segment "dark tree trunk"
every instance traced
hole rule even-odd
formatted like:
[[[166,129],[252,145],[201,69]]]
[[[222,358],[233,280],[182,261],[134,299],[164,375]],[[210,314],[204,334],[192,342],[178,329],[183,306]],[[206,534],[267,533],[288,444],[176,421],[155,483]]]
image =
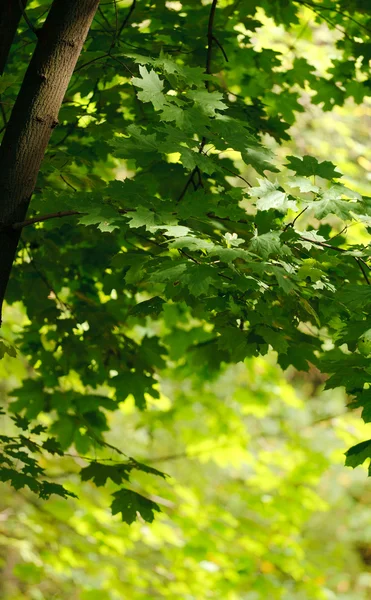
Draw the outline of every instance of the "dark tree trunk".
[[[54,0],[45,23],[39,33],[39,39],[11,114],[0,149],[0,310],[3,301],[20,235],[20,230],[13,230],[10,224],[24,220],[33,191],[35,187],[38,174],[53,128],[57,125],[58,113],[68,85],[94,16],[99,4],[99,0]]]
[[[13,42],[22,14],[20,0],[0,0],[0,76],[4,71],[11,46]],[[26,6],[28,0],[21,0],[24,7]]]

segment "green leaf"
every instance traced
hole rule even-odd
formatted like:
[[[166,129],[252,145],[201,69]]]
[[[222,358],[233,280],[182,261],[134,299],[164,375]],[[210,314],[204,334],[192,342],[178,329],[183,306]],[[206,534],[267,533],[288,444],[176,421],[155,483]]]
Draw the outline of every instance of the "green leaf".
[[[15,347],[6,342],[0,340],[0,361],[5,355],[5,354],[9,355],[9,356],[14,358],[18,355],[17,354]]]
[[[133,523],[138,517],[139,514],[144,521],[151,522],[154,520],[154,511],[161,512],[160,508],[156,503],[133,491],[125,488],[123,488],[111,495],[115,498],[114,499],[111,505],[111,510],[113,515],[120,513],[123,521],[129,524]]]
[[[64,455],[63,451],[59,442],[54,438],[48,438],[44,443],[43,441],[42,447],[50,453],[52,454],[56,454],[62,456]]]
[[[258,179],[259,187],[251,188],[250,192],[251,198],[258,198],[256,205],[258,210],[263,211],[273,209],[285,213],[288,209],[297,210],[296,201],[288,199],[288,194],[281,190],[278,181],[274,182],[270,182],[269,180],[264,180]]]
[[[134,213],[130,213],[129,220],[129,226],[132,228],[137,228],[144,227],[149,230],[156,225],[156,216],[154,212],[149,209],[142,206],[136,209]]]
[[[17,416],[11,417],[13,421],[14,421],[16,426],[23,430],[28,430],[30,425],[30,421],[26,418],[19,415],[15,415]]]
[[[138,98],[144,102],[151,102],[156,110],[159,110],[164,107],[165,101],[165,96],[163,93],[163,89],[164,85],[154,70],[148,71],[146,67],[139,66],[139,71],[142,78],[133,77],[132,80],[133,85],[142,89],[142,91],[138,92]]]
[[[130,314],[137,317],[143,317],[148,316],[155,317],[159,315],[163,309],[165,302],[160,296],[155,296],[149,300],[141,302],[135,306],[131,309]]]
[[[345,191],[351,191],[341,186],[335,185],[319,194],[319,199],[314,201],[309,204],[309,208],[314,209],[314,216],[320,220],[330,214],[333,214],[344,220],[349,219],[351,212],[357,212],[357,201],[360,195],[355,192],[353,194],[354,200],[343,200],[342,197]]]
[[[267,233],[260,235],[255,235],[252,239],[250,243],[249,248],[252,252],[257,254],[263,258],[267,258],[273,255],[288,255],[289,253],[288,249],[283,245],[280,239],[280,233],[273,231],[274,232]]]
[[[329,161],[324,161],[320,162],[314,157],[306,155],[302,158],[298,158],[294,156],[287,156],[288,163],[285,165],[290,169],[294,171],[299,176],[308,177],[317,175],[325,179],[332,180],[332,179],[341,177],[342,175],[337,169],[335,165]]]
[[[226,110],[227,106],[222,100],[224,95],[219,92],[210,92],[206,90],[192,90],[188,92],[188,96],[193,100],[197,109],[202,111],[207,115],[212,117],[216,115],[216,110]]]
[[[80,473],[82,481],[93,480],[96,486],[101,486],[105,485],[108,478],[110,478],[115,484],[121,484],[123,480],[129,480],[129,475],[132,468],[130,465],[120,464],[114,465],[104,464],[93,461],[86,467],[82,469]]]
[[[345,465],[354,468],[364,463],[365,459],[371,458],[371,439],[366,441],[362,442],[353,446],[345,453],[346,457]]]

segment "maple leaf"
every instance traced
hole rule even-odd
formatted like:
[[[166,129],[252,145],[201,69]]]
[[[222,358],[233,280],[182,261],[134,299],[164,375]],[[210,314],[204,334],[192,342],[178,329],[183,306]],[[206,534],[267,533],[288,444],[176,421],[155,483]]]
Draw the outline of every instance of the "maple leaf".
[[[352,192],[343,186],[339,185],[335,185],[326,190],[322,191],[319,195],[319,199],[314,200],[313,202],[309,203],[309,207],[313,209],[315,217],[321,219],[325,217],[329,214],[333,214],[344,220],[348,219],[351,212],[357,212],[358,208],[357,202],[360,198],[359,194],[355,192]],[[351,199],[347,200],[341,198],[349,192]]]
[[[197,107],[208,115],[213,116],[217,115],[216,110],[223,110],[227,109],[227,105],[221,101],[224,95],[219,92],[209,92],[206,90],[192,90],[188,92],[188,96],[192,99]]]
[[[164,85],[154,70],[148,71],[145,66],[140,66],[139,71],[142,78],[132,77],[132,83],[137,87],[142,88],[142,91],[138,92],[138,98],[144,102],[151,102],[156,110],[159,110],[164,107],[166,100],[163,91]]]
[[[255,146],[245,147],[242,153],[242,158],[247,165],[251,165],[259,174],[263,176],[265,175],[264,171],[278,172],[279,170],[276,166],[272,164],[272,155],[270,151],[264,148],[260,148]]]
[[[114,500],[111,505],[111,510],[113,515],[121,513],[123,521],[129,524],[133,523],[137,519],[138,513],[146,522],[152,522],[154,519],[154,511],[161,512],[160,508],[156,503],[133,491],[125,488],[123,488],[113,494]]]
[[[354,468],[364,463],[364,461],[371,457],[371,440],[367,440],[353,446],[345,453],[346,457],[345,465]],[[369,475],[371,475],[371,464],[369,470]]]
[[[149,231],[156,223],[156,215],[154,212],[143,206],[139,206],[135,211],[136,212],[131,213],[128,219],[130,228],[137,228],[144,227]]]
[[[283,212],[287,212],[288,209],[297,210],[297,206],[295,201],[288,198],[288,194],[281,190],[278,181],[272,182],[266,179],[264,180],[258,178],[259,187],[251,188],[250,192],[251,198],[258,198],[256,205],[258,210],[263,211],[274,209]]]
[[[43,442],[42,447],[50,453],[53,454],[57,454],[61,456],[64,454],[59,442],[54,438],[48,438],[47,440]]]
[[[117,464],[113,465],[100,463],[93,460],[89,465],[81,470],[80,474],[82,481],[93,480],[96,486],[104,486],[109,477],[114,483],[121,484],[123,479],[129,480],[129,475],[132,468],[131,464]]]
[[[307,177],[317,175],[325,179],[340,178],[342,175],[337,169],[335,165],[329,161],[320,162],[314,157],[306,155],[302,159],[294,156],[288,156],[287,159],[289,161],[285,166],[296,172],[297,175]]]
[[[27,430],[28,429],[30,425],[30,421],[26,418],[19,415],[15,415],[17,416],[11,417],[13,421],[14,421],[16,426],[23,430]]]
[[[310,179],[302,176],[292,176],[287,178],[287,183],[290,187],[295,188],[299,188],[301,192],[313,192],[318,193],[320,188],[312,183]]]
[[[267,258],[272,255],[281,255],[289,254],[288,248],[283,245],[280,239],[280,233],[276,231],[272,231],[261,235],[255,235],[252,239],[249,246],[250,251],[255,253],[263,257],[263,258]]]

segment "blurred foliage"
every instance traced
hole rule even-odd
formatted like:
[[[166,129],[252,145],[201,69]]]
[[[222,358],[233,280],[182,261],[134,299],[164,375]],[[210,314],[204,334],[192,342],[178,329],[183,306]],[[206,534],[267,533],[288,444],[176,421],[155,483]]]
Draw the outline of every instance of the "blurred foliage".
[[[64,482],[68,490],[79,495],[79,500],[51,499],[41,504],[26,492],[3,491],[0,508],[0,535],[2,551],[2,598],[9,599],[39,598],[78,599],[165,598],[330,599],[355,600],[368,598],[371,587],[369,564],[371,537],[368,515],[370,492],[362,471],[343,471],[343,453],[346,446],[360,440],[365,433],[358,416],[345,412],[343,392],[322,392],[319,372],[311,372],[308,376],[292,371],[284,377],[271,354],[268,358],[253,358],[238,366],[226,368],[215,382],[194,385],[188,380],[174,380],[169,373],[162,383],[163,395],[144,412],[139,412],[130,399],[110,419],[109,443],[121,446],[147,464],[165,471],[170,476],[162,481],[145,475],[136,478],[135,489],[161,506],[162,513],[149,525],[142,520],[130,526],[121,523],[109,513],[110,495],[120,488],[111,481],[103,489],[80,483],[78,475],[91,461],[70,457],[42,461],[51,481]],[[117,464],[117,456],[108,451],[98,453],[103,464]]]
[[[369,348],[370,215],[369,76],[371,18],[365,2],[250,2],[116,2],[102,2],[71,84],[38,181],[30,218],[62,211],[71,215],[26,225],[10,287],[0,343],[1,429],[1,479],[0,524],[1,596],[8,600],[104,600],[165,598],[247,600],[366,600],[371,594],[371,533],[368,516],[370,489],[363,469],[344,469],[344,453],[348,447],[347,463],[354,467],[371,456],[367,423],[371,420]],[[36,40],[23,21],[0,91],[6,119]],[[41,24],[51,2],[33,0],[26,10],[31,22]]]

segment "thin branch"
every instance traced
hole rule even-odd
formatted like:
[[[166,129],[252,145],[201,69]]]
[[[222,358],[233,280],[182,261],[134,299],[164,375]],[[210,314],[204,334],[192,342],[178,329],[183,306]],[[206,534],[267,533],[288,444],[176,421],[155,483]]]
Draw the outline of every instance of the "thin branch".
[[[298,234],[301,240],[309,242],[315,245],[319,246],[336,251],[341,253],[345,253],[349,251],[348,250],[343,248],[337,247],[322,241],[312,239]]]
[[[115,14],[115,31],[114,36],[109,49],[109,54],[115,45],[118,38],[118,32],[119,28],[118,23],[118,17],[117,0],[113,0],[114,4]]]
[[[336,29],[342,33],[348,40],[353,41],[353,38],[346,33],[346,31],[339,26],[328,18],[321,14],[319,5],[315,4],[312,4],[305,1],[297,0],[293,0],[298,3],[308,7],[309,8],[322,19],[328,23],[335,29]]]
[[[97,61],[107,57],[111,55],[107,52],[100,56],[93,59],[81,65],[79,65],[76,69],[75,67],[74,73],[78,72],[78,71],[87,66]]]
[[[18,0],[20,9],[23,17],[29,28],[36,36],[38,39],[39,35],[39,32],[34,26],[28,17],[26,11],[25,7],[22,0]]]
[[[1,131],[2,132],[7,127],[8,121],[4,107],[3,102],[0,102],[0,109],[3,120],[3,123],[4,125]]]
[[[61,218],[71,216],[88,214],[83,212],[75,210],[67,210],[65,211],[60,211],[39,216],[25,220],[25,221],[13,223],[11,226],[12,229],[21,229],[27,226],[52,219],[57,218]],[[136,209],[131,209],[117,209],[118,214],[126,214],[135,210]]]
[[[64,176],[60,173],[60,177],[64,183],[74,191],[76,192],[77,190],[74,186],[67,181]]]
[[[342,231],[340,231],[330,238],[330,241],[334,240],[337,237],[342,235],[342,233],[347,232],[348,228],[348,225],[346,225],[340,230]]]
[[[253,187],[251,183],[244,178],[244,177],[228,168],[223,165],[220,165],[222,169],[230,173],[234,176],[240,179],[246,183],[248,187],[252,188]]]
[[[191,173],[188,179],[179,196],[177,200],[177,203],[179,203],[184,197],[188,189],[188,187],[192,184],[190,183],[194,184],[194,176],[196,172],[196,168],[194,168]]]
[[[212,50],[214,38],[213,29],[214,22],[217,3],[218,0],[213,0],[210,11],[208,23],[207,37],[208,43],[207,47],[206,64],[205,71],[207,75],[210,75],[211,71]],[[177,201],[178,204],[184,197],[191,183],[195,186],[195,192],[201,185],[203,188],[201,173],[198,167],[195,167],[192,171]],[[206,143],[206,139],[207,138],[203,137],[199,145],[199,153],[201,154],[203,150]],[[195,184],[194,180],[194,176],[197,171],[199,178],[198,184]],[[205,82],[205,87],[209,92],[209,83],[210,83],[207,79]]]
[[[45,285],[49,291],[53,293],[56,303],[59,303],[61,309],[66,313],[70,313],[71,311],[70,306],[60,299],[54,287],[50,282],[43,272],[39,270],[32,255],[31,254],[29,249],[21,238],[21,243],[24,249],[27,254],[29,259],[29,263],[38,275]]]
[[[308,206],[306,206],[294,219],[292,223],[292,227],[294,227],[296,222],[304,213],[308,208]]]
[[[37,223],[49,220],[49,219],[60,218],[70,216],[79,215],[84,214],[79,211],[73,210],[67,211],[60,211],[56,213],[51,213],[36,217],[28,219],[22,222],[13,223],[12,228],[15,229],[21,229],[27,226]]]
[[[223,55],[226,62],[229,62],[228,59],[227,55],[222,45],[217,38],[213,35],[213,39],[221,51]]]
[[[129,69],[129,67],[118,58],[110,53],[109,52],[109,56],[114,60],[117,62],[127,70],[133,78],[135,76],[133,72]]]
[[[206,74],[211,75],[211,65],[212,55],[213,41],[215,41],[213,32],[213,28],[214,22],[217,3],[218,0],[213,0],[211,7],[209,16],[207,36],[208,44],[206,60]],[[209,81],[206,81],[206,86],[209,90]]]
[[[179,253],[185,256],[195,263],[199,265],[203,264],[202,263],[183,250],[184,249],[178,248]]]
[[[128,13],[123,22],[117,34],[117,38],[119,38],[124,28],[125,28],[129,21],[132,15],[132,14],[136,7],[136,0],[133,0]]]
[[[304,240],[324,248],[330,249],[337,252],[342,253],[347,253],[350,251],[343,248],[337,247],[327,243],[311,239],[304,236],[300,236],[300,239]],[[353,256],[352,257],[358,265],[366,281],[367,285],[371,285],[370,281],[365,271],[364,267],[371,271],[371,268],[364,259],[359,257]]]
[[[359,27],[370,33],[371,29],[370,29],[349,15],[346,14],[342,11],[331,6],[321,5],[317,3],[312,3],[306,0],[295,0],[293,1],[311,8],[315,8],[319,11],[328,11],[333,12],[342,16],[343,17],[348,19],[353,22]]]
[[[370,281],[367,275],[361,260],[359,259],[360,258],[354,257],[356,262],[360,268],[361,271],[368,286],[369,284],[370,286]]]
[[[308,208],[308,206],[306,206],[303,210],[299,212],[299,213],[294,219],[292,222],[287,223],[283,230],[284,232],[290,227],[294,227],[294,226],[296,222],[300,217]]]
[[[207,212],[207,217],[211,219],[219,220],[223,222],[225,221],[230,222],[234,224],[238,223],[239,224],[245,224],[243,225],[250,224],[250,222],[249,221],[244,219],[240,219],[236,221],[233,220],[228,217],[221,217],[216,215],[211,212],[209,212],[208,214]]]
[[[106,24],[109,30],[111,29],[111,25],[105,16],[103,11],[102,10],[101,6],[99,6],[98,9],[98,11],[102,18]],[[116,4],[115,5],[116,7]]]

